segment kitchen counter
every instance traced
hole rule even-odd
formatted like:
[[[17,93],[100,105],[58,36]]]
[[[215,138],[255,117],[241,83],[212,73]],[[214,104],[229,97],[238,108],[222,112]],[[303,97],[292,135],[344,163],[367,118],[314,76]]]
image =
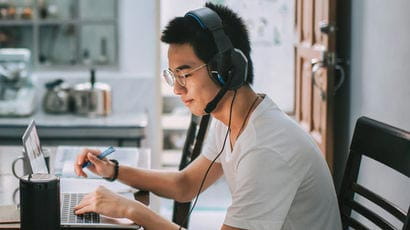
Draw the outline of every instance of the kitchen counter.
[[[30,117],[18,118],[0,117],[0,145],[20,145],[23,133],[30,121],[34,119],[36,123],[41,141],[43,145],[103,145],[126,146],[140,146],[141,139],[145,137],[145,129],[148,119],[146,113],[114,113],[105,117],[88,117],[69,114],[65,115],[59,115],[47,114],[40,110]]]
[[[148,120],[153,119],[152,111],[155,101],[155,97],[152,88],[154,83],[153,78],[139,78],[123,76],[101,76],[97,73],[97,79],[102,82],[109,84],[112,88],[112,114],[105,117],[89,117],[71,114],[57,115],[45,113],[42,107],[42,102],[45,91],[44,84],[51,80],[55,80],[57,76],[61,76],[62,73],[50,73],[50,76],[42,75],[44,76],[32,77],[35,79],[37,92],[35,106],[35,112],[32,116],[26,117],[0,117],[0,145],[21,145],[21,138],[23,133],[30,121],[34,119],[38,127],[40,139],[43,145],[105,145],[138,147],[142,139],[146,137]],[[68,84],[73,85],[83,82],[89,79],[87,71],[82,76],[81,74],[62,77]]]

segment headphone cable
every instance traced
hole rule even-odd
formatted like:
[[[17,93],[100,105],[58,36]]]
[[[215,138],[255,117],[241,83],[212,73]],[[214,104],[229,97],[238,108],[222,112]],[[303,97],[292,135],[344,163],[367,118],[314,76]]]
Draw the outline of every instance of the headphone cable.
[[[179,226],[179,230],[182,230],[182,225],[184,225],[187,220],[190,216],[197,202],[203,186],[207,176],[212,166],[222,153],[225,147],[227,137],[230,131],[232,114],[233,104],[235,100],[236,96],[237,90],[235,90],[234,93],[230,107],[229,119],[228,124],[228,128],[225,135],[223,145],[220,151],[217,155],[213,160],[207,169],[205,174],[202,180],[198,191],[193,204],[189,212],[185,217],[181,225]]]

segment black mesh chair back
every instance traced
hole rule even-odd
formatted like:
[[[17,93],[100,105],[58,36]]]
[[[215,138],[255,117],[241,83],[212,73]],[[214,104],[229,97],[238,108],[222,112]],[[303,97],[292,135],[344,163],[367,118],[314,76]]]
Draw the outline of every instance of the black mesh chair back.
[[[410,230],[409,216],[410,206],[406,210],[402,210],[394,204],[357,182],[362,156],[366,156],[391,168],[404,175],[410,180],[410,132],[399,129],[365,117],[361,117],[357,121],[350,148],[350,151],[339,195],[339,203],[344,230],[350,227],[354,229],[370,229],[359,218],[355,218],[350,214],[354,211],[384,230],[396,229],[389,218],[384,218],[374,211],[363,205],[354,198],[356,193],[380,207],[404,224],[401,229]],[[402,191],[403,196],[410,196],[410,191]]]
[[[182,153],[181,162],[180,160],[179,170],[183,169],[187,166],[194,160],[197,158],[201,151],[204,139],[208,126],[210,115],[205,115],[201,117],[196,116],[192,114],[190,124],[187,133]],[[174,201],[173,214],[173,222],[185,228],[188,228],[189,220],[187,216],[189,212],[191,206],[191,202],[187,202],[183,203]]]

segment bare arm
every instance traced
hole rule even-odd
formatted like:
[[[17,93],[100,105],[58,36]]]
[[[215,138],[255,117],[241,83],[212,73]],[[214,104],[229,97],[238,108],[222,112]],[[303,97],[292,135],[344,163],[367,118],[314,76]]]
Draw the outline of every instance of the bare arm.
[[[146,170],[133,168],[125,166],[120,166],[118,179],[122,182],[131,186],[144,190],[150,191],[160,196],[174,199],[180,201],[189,201],[193,199],[197,193],[206,171],[210,165],[211,161],[202,156],[200,156],[181,172],[169,172],[154,170]],[[208,174],[202,190],[203,191],[216,181],[222,174],[222,166],[218,163],[214,163]]]
[[[212,161],[201,155],[180,173],[182,173],[182,179],[184,198],[180,201],[190,201],[196,196],[202,181],[204,178],[205,174],[209,167]],[[203,186],[201,192],[205,190],[223,175],[223,172],[221,164],[215,162],[210,169]]]
[[[134,201],[132,205],[128,206],[128,208],[125,213],[125,217],[144,227],[145,230],[170,229],[168,230],[179,230],[179,225],[175,224],[161,216],[157,214],[153,211],[147,207],[139,203]]]
[[[179,229],[179,226],[167,220],[156,213],[140,202],[134,200],[130,200],[115,193],[101,186],[93,192],[86,195],[74,209],[76,214],[83,214],[89,212],[95,212],[107,216],[118,218],[127,218],[139,225],[143,226],[145,230],[153,230],[160,229],[175,230]]]
[[[119,169],[118,179],[122,182],[133,187],[144,190],[150,191],[158,195],[180,201],[191,201],[197,192],[201,182],[211,162],[211,161],[202,156],[200,156],[181,172],[168,172],[156,170],[150,170],[134,168],[126,166],[120,166]],[[105,158],[101,160],[96,157],[100,152],[99,150],[85,149],[78,156],[74,166],[76,174],[80,176],[87,176],[81,166],[86,161],[91,161],[92,165],[87,168],[94,173],[103,177],[111,177],[114,173],[114,164],[106,159]],[[222,168],[219,163],[215,163],[212,167],[208,175],[204,185],[202,191],[209,187],[213,183],[222,175]]]
[[[223,225],[221,229],[222,230],[243,230],[245,229],[241,229],[234,227],[232,227],[227,225]]]

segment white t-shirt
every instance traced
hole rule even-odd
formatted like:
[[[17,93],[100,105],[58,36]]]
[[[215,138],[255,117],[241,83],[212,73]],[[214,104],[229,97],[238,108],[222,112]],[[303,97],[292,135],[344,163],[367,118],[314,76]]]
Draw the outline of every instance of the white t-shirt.
[[[221,163],[232,197],[232,203],[228,210],[223,224],[243,229],[256,230],[287,230],[312,229],[317,230],[324,229],[341,230],[341,224],[336,195],[332,179],[328,167],[317,146],[307,133],[300,128],[298,124],[281,111],[271,99],[265,96],[264,100],[259,104],[251,115],[247,125],[231,150],[228,136],[224,150],[217,162]],[[222,148],[227,127],[221,122],[213,118],[202,152],[207,159],[213,160]]]

